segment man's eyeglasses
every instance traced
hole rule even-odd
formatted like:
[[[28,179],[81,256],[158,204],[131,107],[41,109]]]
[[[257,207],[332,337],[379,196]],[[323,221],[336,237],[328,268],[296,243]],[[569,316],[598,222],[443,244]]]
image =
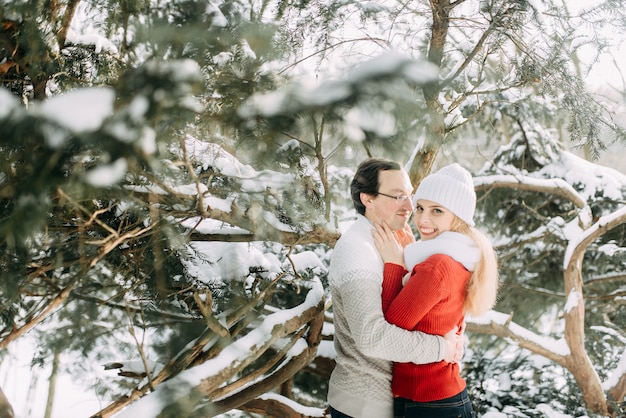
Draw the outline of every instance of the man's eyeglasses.
[[[402,204],[407,201],[410,201],[410,196],[406,195],[407,194],[399,195],[395,196],[379,192],[376,193],[379,195],[381,195],[390,198],[395,199],[397,204]]]

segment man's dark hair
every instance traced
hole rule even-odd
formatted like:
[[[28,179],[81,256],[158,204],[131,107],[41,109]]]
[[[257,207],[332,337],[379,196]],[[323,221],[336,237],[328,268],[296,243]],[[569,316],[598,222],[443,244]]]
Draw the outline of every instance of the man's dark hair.
[[[391,160],[376,158],[369,158],[361,163],[358,167],[350,186],[352,200],[355,208],[359,214],[364,215],[366,209],[360,198],[360,193],[364,193],[374,195],[378,195],[379,179],[379,172],[390,170],[401,170],[402,168],[399,163]]]

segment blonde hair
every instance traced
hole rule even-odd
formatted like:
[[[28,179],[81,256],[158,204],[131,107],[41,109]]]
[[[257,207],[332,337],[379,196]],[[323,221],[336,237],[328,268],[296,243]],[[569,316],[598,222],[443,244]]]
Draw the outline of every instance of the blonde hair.
[[[467,285],[464,307],[464,311],[474,316],[478,316],[482,315],[494,307],[497,300],[497,294],[499,286],[499,281],[497,259],[495,251],[488,237],[476,228],[470,226],[460,218],[456,217],[451,229],[456,232],[462,233],[472,238],[479,248],[481,256],[479,261],[476,265],[474,270]]]

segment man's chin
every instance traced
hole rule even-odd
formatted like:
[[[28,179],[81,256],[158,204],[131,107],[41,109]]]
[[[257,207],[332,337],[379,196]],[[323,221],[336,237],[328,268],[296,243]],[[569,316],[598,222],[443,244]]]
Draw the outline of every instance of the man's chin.
[[[391,229],[394,231],[402,230],[406,225],[407,224],[407,220],[403,221],[399,221],[392,224],[390,224]]]

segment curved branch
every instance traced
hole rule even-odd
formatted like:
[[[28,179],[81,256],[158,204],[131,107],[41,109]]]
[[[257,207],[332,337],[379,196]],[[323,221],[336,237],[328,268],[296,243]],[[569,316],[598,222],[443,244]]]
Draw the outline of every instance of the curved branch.
[[[565,367],[567,366],[570,356],[570,351],[564,341],[556,340],[536,334],[520,326],[512,321],[512,315],[507,315],[493,311],[485,315],[477,318],[469,317],[466,318],[468,332],[474,332],[494,335],[517,343],[520,347],[545,357]]]
[[[615,376],[612,377],[611,382],[616,382],[610,386],[608,390],[609,396],[610,401],[614,402],[618,404],[622,402],[626,396],[626,352],[624,352],[621,359],[619,365],[615,369],[615,373],[621,372],[621,375]]]
[[[614,228],[626,222],[626,206],[621,209],[609,215],[602,217],[589,228],[570,240],[566,249],[564,259],[564,288],[568,298],[564,315],[565,323],[565,338],[572,352],[571,364],[566,367],[572,372],[579,386],[586,405],[593,412],[605,415],[609,412],[604,392],[599,377],[595,371],[587,354],[584,338],[585,316],[585,309],[583,295],[582,266],[585,252],[588,246],[598,238]],[[619,392],[619,388],[614,389]]]
[[[59,292],[56,297],[46,304],[45,309],[40,313],[22,326],[14,329],[5,337],[0,342],[0,350],[5,348],[12,342],[28,332],[55,312],[57,308],[61,306],[69,297],[72,291],[80,279],[80,275],[76,275],[68,284],[68,285]]]
[[[565,253],[565,269],[569,268],[582,259],[583,254],[588,246],[597,239],[614,228],[625,223],[626,221],[626,205],[619,210],[600,218],[589,228],[580,234],[577,240],[570,240]]]
[[[584,198],[569,184],[561,179],[542,179],[533,177],[518,175],[492,175],[488,176],[474,177],[475,190],[486,190],[492,188],[507,188],[528,191],[532,191],[557,195],[570,201],[579,209],[584,208],[587,204]]]

